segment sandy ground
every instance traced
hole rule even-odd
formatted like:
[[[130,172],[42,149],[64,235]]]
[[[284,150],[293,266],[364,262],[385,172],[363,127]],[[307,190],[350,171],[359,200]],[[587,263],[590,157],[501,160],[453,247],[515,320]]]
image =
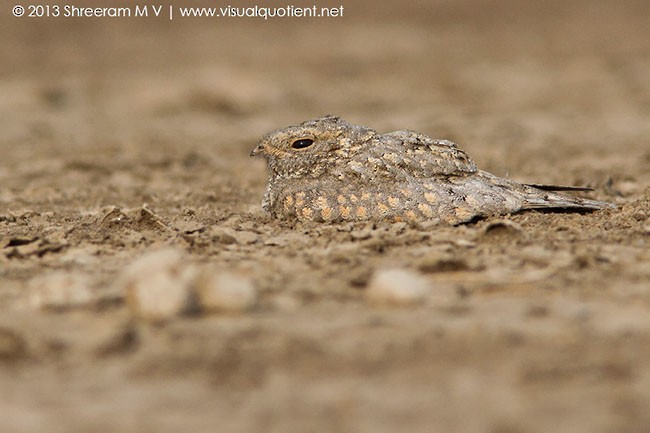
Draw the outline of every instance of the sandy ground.
[[[12,18],[6,1],[0,13],[0,430],[8,432],[181,432],[421,432],[650,432],[650,247],[650,3],[643,1],[412,1],[407,3],[344,0],[344,18],[264,21],[252,19],[88,19],[68,20]],[[266,178],[264,162],[247,157],[264,132],[328,113],[384,131],[406,128],[459,142],[483,169],[521,181],[593,186],[589,197],[615,202],[619,209],[588,214],[525,213],[458,227],[414,227],[398,224],[305,225],[272,221],[260,208]],[[135,285],[145,290],[191,290],[196,284],[181,279],[188,272],[230,276],[253,292],[244,304],[213,310],[187,307],[154,322],[127,296]],[[400,268],[427,282],[428,292],[406,306],[376,306],[366,295],[379,269]]]

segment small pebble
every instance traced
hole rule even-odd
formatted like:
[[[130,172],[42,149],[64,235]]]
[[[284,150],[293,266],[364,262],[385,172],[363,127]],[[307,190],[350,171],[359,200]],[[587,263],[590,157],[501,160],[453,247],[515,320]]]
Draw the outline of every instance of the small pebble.
[[[245,276],[226,271],[222,272],[212,269],[204,269],[202,275],[197,279],[196,286],[196,291],[199,303],[202,309],[209,311],[238,312],[251,309],[257,303],[257,291],[250,278]]]
[[[402,306],[422,304],[430,293],[430,284],[428,280],[421,275],[412,271],[401,269],[386,269],[377,271],[371,278],[366,293],[366,298],[371,304]]]
[[[32,280],[29,285],[31,290],[30,303],[35,308],[58,310],[86,306],[93,301],[93,297],[89,287],[88,279],[85,275],[62,272],[56,272],[51,274],[38,277]]]
[[[134,315],[143,319],[154,322],[164,321],[174,317],[190,313],[195,310],[195,301],[192,287],[197,274],[196,266],[187,263],[183,253],[173,249],[164,249],[150,252],[137,259],[125,269],[118,281],[118,285],[126,292],[128,305]]]

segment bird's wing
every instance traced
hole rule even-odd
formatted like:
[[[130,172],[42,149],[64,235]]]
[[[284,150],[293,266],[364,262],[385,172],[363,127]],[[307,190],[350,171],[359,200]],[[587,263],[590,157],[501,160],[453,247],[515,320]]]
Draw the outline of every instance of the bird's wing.
[[[371,171],[376,175],[384,175],[394,178],[399,178],[405,175],[420,178],[429,178],[444,175],[465,175],[477,172],[477,167],[470,157],[453,142],[446,140],[432,139],[425,135],[412,131],[402,130],[381,135],[366,151],[356,155],[352,162],[352,170],[356,167]]]

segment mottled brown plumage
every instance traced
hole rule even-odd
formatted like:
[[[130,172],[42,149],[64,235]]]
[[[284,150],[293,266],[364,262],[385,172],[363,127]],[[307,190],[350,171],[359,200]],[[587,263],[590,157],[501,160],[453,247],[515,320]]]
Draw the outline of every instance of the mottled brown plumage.
[[[498,214],[506,214],[528,209],[550,209],[595,210],[614,206],[608,203],[564,195],[552,191],[574,188],[543,185],[528,185],[500,178],[478,169],[470,157],[453,142],[434,139],[419,133],[405,130],[382,134],[365,127],[350,124],[337,117],[327,116],[271,132],[265,136],[250,155],[266,157],[268,164],[269,180],[262,204],[263,208],[277,218],[327,222],[368,220],[429,221],[452,224],[467,222],[479,217]]]

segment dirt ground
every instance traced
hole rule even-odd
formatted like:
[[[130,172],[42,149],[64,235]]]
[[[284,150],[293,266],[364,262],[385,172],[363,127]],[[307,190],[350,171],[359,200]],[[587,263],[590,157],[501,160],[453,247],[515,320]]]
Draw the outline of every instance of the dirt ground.
[[[336,19],[72,19],[65,20],[13,18],[8,1],[0,9],[0,428],[4,432],[396,432],[649,432],[650,422],[650,3],[643,1],[361,1],[343,0],[344,17]],[[483,169],[521,181],[593,186],[586,196],[616,203],[619,209],[586,214],[529,212],[457,227],[408,226],[403,224],[308,225],[273,221],[260,207],[266,179],[264,162],[248,157],[262,133],[329,113],[383,131],[410,129],[458,142]],[[177,314],[152,322],[133,306],[124,272],[161,249],[177,257],[175,266],[236,275],[255,291],[245,308]],[[368,301],[367,290],[379,269],[400,268],[428,281],[430,293],[408,305],[382,307]],[[155,289],[160,276],[154,266],[137,273],[139,284]]]

